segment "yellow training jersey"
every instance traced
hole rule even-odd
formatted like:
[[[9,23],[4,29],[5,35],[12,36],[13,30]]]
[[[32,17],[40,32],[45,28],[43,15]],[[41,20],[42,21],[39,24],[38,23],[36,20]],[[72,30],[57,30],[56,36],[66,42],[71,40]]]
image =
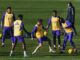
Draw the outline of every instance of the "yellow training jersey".
[[[43,35],[44,34],[42,30],[42,25],[36,25],[37,29],[36,34],[36,38],[41,38]]]
[[[67,24],[66,23],[62,23],[62,25],[66,33],[70,33],[73,32],[73,29],[71,27],[67,27]],[[66,27],[67,27],[67,28]]]
[[[22,21],[21,20],[18,20],[14,21],[14,36],[21,36],[22,34],[21,25]]]
[[[57,17],[52,16],[51,21],[52,26],[52,30],[60,30],[60,25],[59,18]]]
[[[13,14],[9,14],[6,12],[4,19],[4,26],[6,27],[10,27],[13,21]]]

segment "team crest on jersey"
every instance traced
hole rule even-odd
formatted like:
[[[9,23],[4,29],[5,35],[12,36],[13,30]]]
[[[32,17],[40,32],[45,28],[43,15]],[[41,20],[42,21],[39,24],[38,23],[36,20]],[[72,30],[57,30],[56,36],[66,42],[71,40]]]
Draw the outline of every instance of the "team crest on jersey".
[[[15,25],[19,25],[18,21],[17,23],[16,21]]]

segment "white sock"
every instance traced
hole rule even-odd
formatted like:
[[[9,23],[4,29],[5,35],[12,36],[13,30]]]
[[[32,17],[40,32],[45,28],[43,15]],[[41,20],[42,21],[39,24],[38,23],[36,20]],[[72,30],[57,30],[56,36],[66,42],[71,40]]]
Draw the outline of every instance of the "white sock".
[[[52,49],[49,45],[49,51],[53,50]]]
[[[10,53],[10,57],[13,53],[13,52],[11,49]]]
[[[24,57],[27,57],[26,51],[24,51]]]
[[[15,43],[12,43],[12,47],[14,44]]]
[[[56,47],[56,45],[53,46]]]
[[[61,47],[59,44],[58,47]]]
[[[4,43],[1,44],[4,45]]]

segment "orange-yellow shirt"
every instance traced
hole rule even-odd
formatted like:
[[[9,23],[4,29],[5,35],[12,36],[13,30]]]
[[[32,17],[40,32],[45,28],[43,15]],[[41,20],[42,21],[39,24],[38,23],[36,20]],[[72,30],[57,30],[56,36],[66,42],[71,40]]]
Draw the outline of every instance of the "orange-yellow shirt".
[[[4,19],[4,26],[6,27],[10,27],[13,21],[13,14],[9,14],[6,12]]]
[[[36,25],[37,28],[36,33],[36,38],[41,38],[43,36],[42,25],[38,26],[40,25]]]
[[[66,33],[70,33],[74,31],[73,30],[71,27],[66,27],[69,26],[65,23],[62,23],[62,25]]]
[[[21,20],[18,20],[14,21],[14,36],[21,36],[22,34],[21,23],[23,22]]]
[[[59,18],[57,17],[52,16],[51,18],[52,30],[60,30],[60,25]]]

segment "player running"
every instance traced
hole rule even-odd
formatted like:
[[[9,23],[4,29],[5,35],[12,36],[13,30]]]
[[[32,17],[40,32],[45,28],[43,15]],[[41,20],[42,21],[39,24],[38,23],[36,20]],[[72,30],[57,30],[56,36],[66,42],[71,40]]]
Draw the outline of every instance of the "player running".
[[[7,11],[3,14],[1,22],[1,27],[3,27],[3,32],[2,36],[3,34],[2,39],[2,46],[4,46],[4,43],[7,33],[10,34],[12,42],[13,43],[14,43],[13,40],[13,34],[11,25],[15,19],[15,16],[13,12],[12,13],[12,8],[11,7],[7,7]]]
[[[48,29],[51,24],[52,28],[52,32],[53,38],[54,49],[56,49],[56,36],[58,39],[58,47],[60,50],[61,46],[60,33],[61,26],[60,25],[60,18],[61,17],[57,16],[57,11],[55,9],[53,12],[53,16],[49,19],[47,29]]]
[[[65,51],[67,41],[69,41],[74,50],[76,51],[76,49],[75,45],[73,41],[73,29],[71,23],[69,21],[65,21],[64,19],[62,20],[61,21],[62,25],[65,31],[65,33],[63,45],[62,52],[66,52]]]
[[[18,15],[18,19],[14,21],[13,25],[14,29],[13,27],[14,33],[14,45],[13,43],[12,48],[10,52],[10,55],[11,57],[16,46],[17,42],[18,41],[22,43],[22,45],[24,52],[24,57],[27,57],[26,50],[26,46],[23,36],[23,32],[24,30],[27,34],[27,32],[24,27],[24,23],[22,22],[23,16],[22,15]]]
[[[46,36],[44,36],[43,28],[45,30],[46,30],[43,26],[42,19],[39,19],[37,23],[34,27],[34,28],[32,32],[32,39],[34,35],[35,35],[38,40],[38,45],[34,51],[31,53],[34,54],[36,53],[38,49],[42,47],[43,41],[47,41],[49,44],[49,52],[55,53],[53,52],[56,52],[52,50],[51,46],[52,44],[51,45],[51,40]]]

